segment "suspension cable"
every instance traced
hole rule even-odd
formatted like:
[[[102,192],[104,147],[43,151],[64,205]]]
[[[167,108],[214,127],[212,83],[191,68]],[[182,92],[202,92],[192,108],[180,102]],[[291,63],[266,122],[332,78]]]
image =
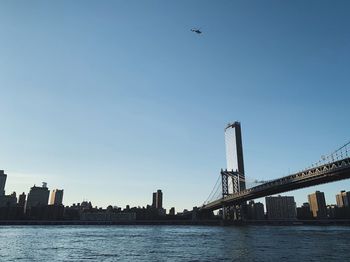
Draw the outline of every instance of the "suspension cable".
[[[214,191],[218,184],[220,180],[220,175],[219,175],[215,184],[211,192],[204,203],[207,203],[208,201],[211,197],[214,192]],[[218,189],[216,189],[215,194],[217,190]]]

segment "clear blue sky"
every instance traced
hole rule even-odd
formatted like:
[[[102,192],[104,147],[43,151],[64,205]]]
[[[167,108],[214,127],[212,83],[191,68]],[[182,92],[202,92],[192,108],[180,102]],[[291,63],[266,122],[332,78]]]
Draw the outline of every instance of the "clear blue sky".
[[[0,125],[0,167],[9,175],[5,191],[28,192],[31,186],[46,181],[50,189],[63,188],[65,205],[87,199],[99,206],[115,205],[119,206],[151,204],[152,191],[163,189],[165,208],[174,206],[179,210],[202,204],[209,194],[222,167],[226,166],[223,128],[228,122],[238,120],[242,125],[246,173],[249,178],[273,179],[305,167],[350,140],[349,103],[350,87],[350,1],[243,1],[0,1]],[[350,190],[350,180],[287,193],[296,197],[297,204],[307,201],[307,194],[317,189],[325,191],[329,203],[335,202],[335,194],[342,189]],[[190,32],[191,27],[200,27],[203,31],[202,36]]]

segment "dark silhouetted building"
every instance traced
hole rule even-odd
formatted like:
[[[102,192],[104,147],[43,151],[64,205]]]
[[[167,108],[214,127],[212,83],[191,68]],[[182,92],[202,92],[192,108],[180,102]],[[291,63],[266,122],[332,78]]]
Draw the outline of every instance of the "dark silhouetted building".
[[[157,193],[155,192],[153,192],[152,197],[152,208],[156,208],[157,197]]]
[[[161,190],[157,190],[157,192],[154,192],[152,195],[152,208],[155,209],[156,209],[157,216],[161,216],[162,217],[166,216],[166,210],[162,208],[163,200],[163,195]],[[137,216],[139,216],[138,213]]]
[[[48,205],[49,193],[49,191],[46,183],[43,183],[42,187],[38,187],[34,185],[30,190],[29,194],[28,195],[26,205],[26,209],[29,209],[33,207],[44,206]]]
[[[63,190],[55,189],[56,190],[52,190],[50,200],[50,205],[62,205],[63,197]]]
[[[327,211],[324,193],[319,191],[316,191],[315,193],[308,195],[308,200],[310,207],[312,213],[314,218],[322,219],[327,218]]]
[[[18,206],[22,207],[24,208],[26,200],[26,194],[23,192],[20,196],[19,194],[18,202]]]
[[[303,205],[302,206],[297,208],[297,218],[301,220],[306,220],[311,219],[313,218],[309,203],[303,203]]]
[[[297,218],[301,220],[303,220],[312,219],[313,217],[310,207],[309,203],[306,202],[305,204],[304,202],[302,206],[297,208]]]
[[[158,209],[162,209],[163,195],[161,190],[156,190],[158,191],[153,193],[152,203],[152,207]]]
[[[0,196],[0,207],[12,207],[17,205],[17,201],[16,194],[14,191],[11,195],[4,195]]]
[[[4,196],[5,194],[5,187],[7,176],[4,172],[4,170],[0,170],[0,196]]]
[[[264,209],[264,205],[261,203],[260,202],[256,203],[253,201],[249,201],[248,205],[247,206],[247,219],[257,220],[261,220],[265,219]]]
[[[161,190],[157,190],[156,206],[157,209],[161,209],[163,208],[162,203],[163,205],[163,195]]]
[[[270,220],[291,220],[296,219],[296,205],[293,196],[279,196],[275,197],[267,197],[265,198],[267,213],[267,218]]]
[[[0,169],[0,207],[11,207],[16,206],[17,202],[16,193],[14,192],[10,195],[5,195],[5,188],[7,176],[2,169],[1,171]]]
[[[336,219],[338,215],[338,211],[339,207],[338,209],[337,205],[327,205],[326,207],[327,213],[327,217],[330,219]]]
[[[0,197],[0,220],[12,220],[21,219],[23,216],[23,208],[21,208],[17,206],[17,202],[16,193],[14,192],[10,195],[4,195]]]
[[[175,207],[172,207],[169,211],[169,215],[174,216],[175,214]]]

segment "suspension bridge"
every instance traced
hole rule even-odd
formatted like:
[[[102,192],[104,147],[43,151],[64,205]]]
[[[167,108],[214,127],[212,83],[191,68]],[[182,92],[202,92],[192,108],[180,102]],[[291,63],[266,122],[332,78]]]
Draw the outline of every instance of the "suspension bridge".
[[[322,156],[321,160],[306,168],[298,172],[276,179],[268,181],[257,181],[259,185],[248,188],[246,188],[246,180],[244,170],[243,152],[242,143],[241,127],[239,122],[234,122],[233,124],[229,124],[225,129],[226,159],[227,157],[227,169],[221,169],[220,175],[213,189],[200,210],[212,210],[223,209],[223,219],[241,219],[244,215],[244,206],[246,201],[275,194],[331,182],[350,178],[350,141],[336,150],[332,153],[326,156]]]

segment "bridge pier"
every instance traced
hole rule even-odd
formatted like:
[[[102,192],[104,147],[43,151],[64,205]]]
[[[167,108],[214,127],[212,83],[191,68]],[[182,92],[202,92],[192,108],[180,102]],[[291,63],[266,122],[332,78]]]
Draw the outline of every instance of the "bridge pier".
[[[229,196],[233,194],[241,191],[241,185],[244,189],[245,187],[244,175],[237,171],[230,171],[221,169],[222,194],[222,198],[224,199]],[[245,219],[246,215],[246,202],[234,205],[223,205],[222,210],[222,217],[224,221],[241,221]],[[231,187],[232,193],[229,190],[229,179],[231,182]]]
[[[221,169],[222,185],[222,198],[224,199],[229,196],[236,193],[246,189],[245,181],[245,177],[243,155],[242,136],[241,131],[241,127],[240,123],[236,121],[232,124],[228,124],[228,125],[225,129],[226,155],[228,169],[225,170]],[[244,203],[237,205],[224,205],[222,209],[223,216],[223,220],[240,221],[244,220],[247,212],[246,203]]]

